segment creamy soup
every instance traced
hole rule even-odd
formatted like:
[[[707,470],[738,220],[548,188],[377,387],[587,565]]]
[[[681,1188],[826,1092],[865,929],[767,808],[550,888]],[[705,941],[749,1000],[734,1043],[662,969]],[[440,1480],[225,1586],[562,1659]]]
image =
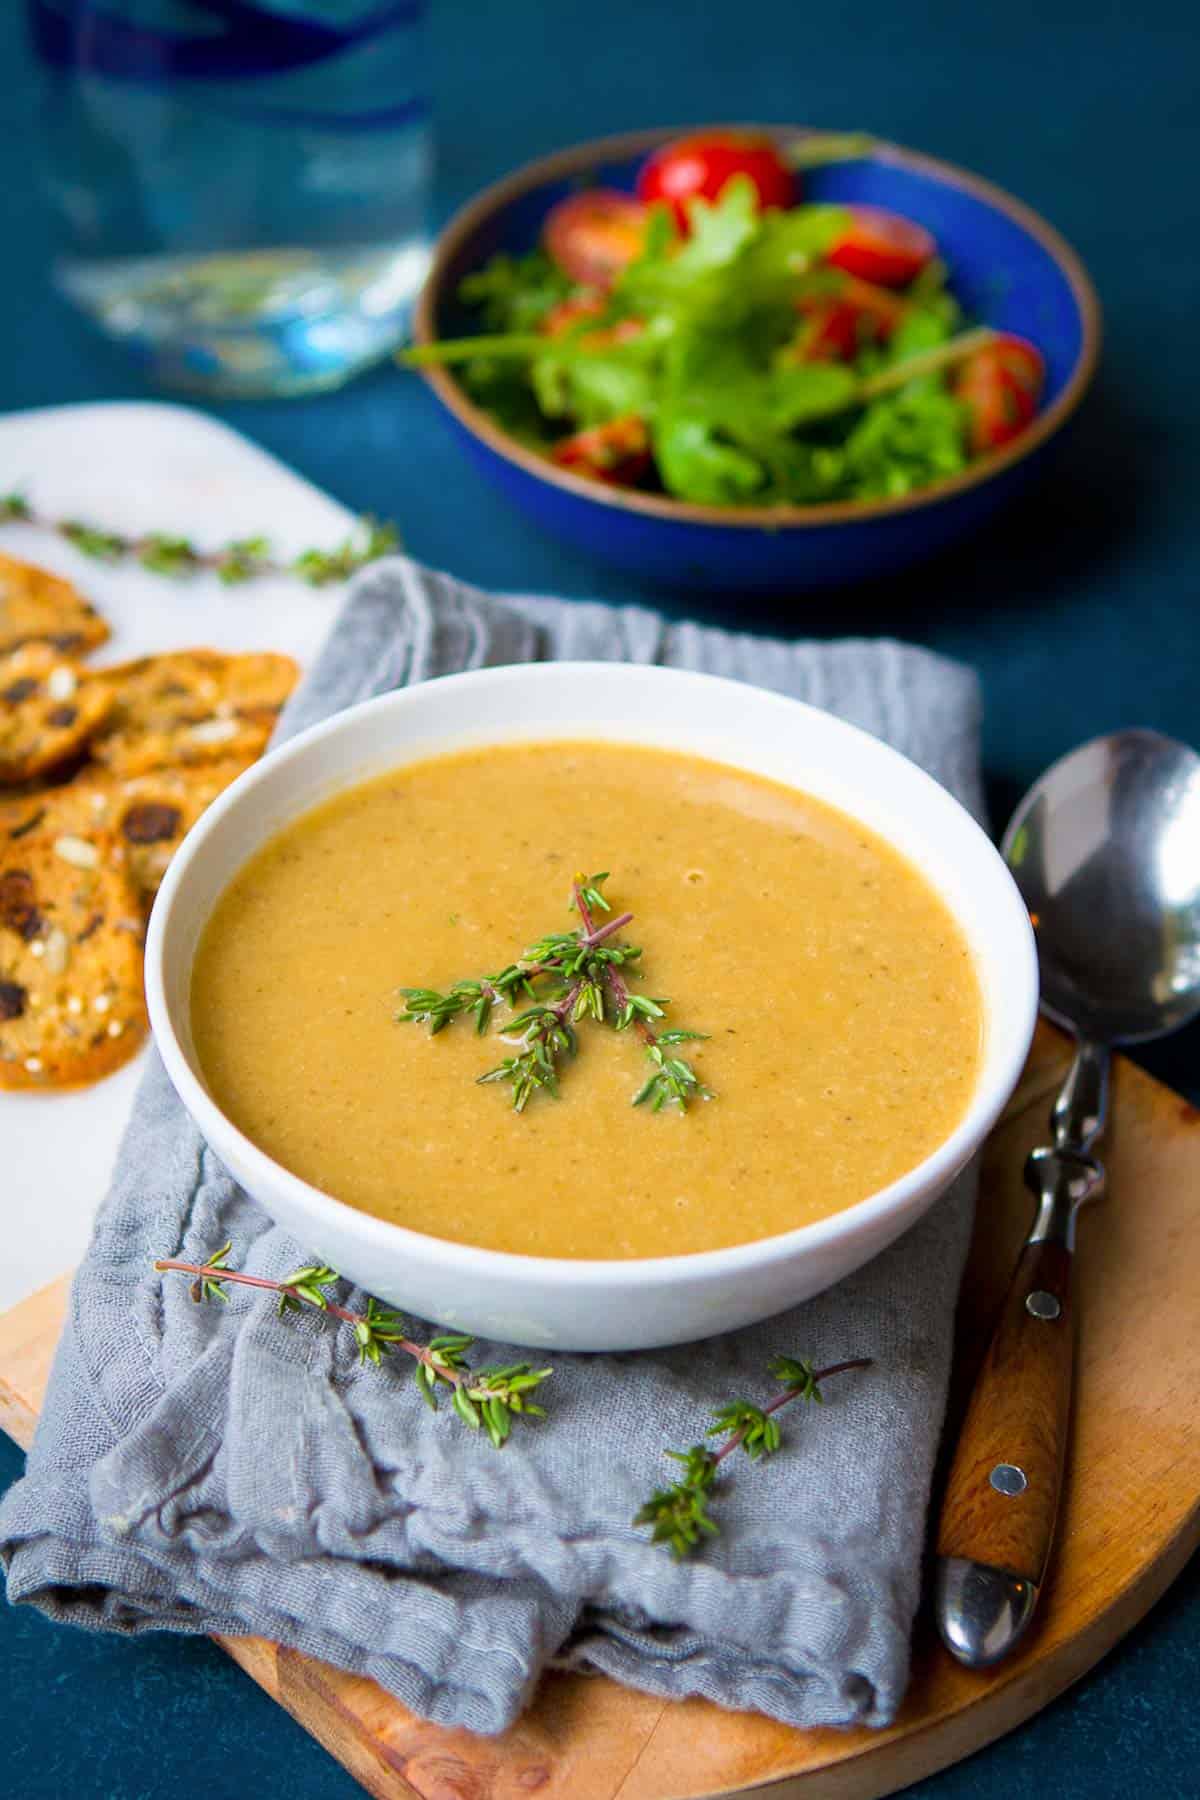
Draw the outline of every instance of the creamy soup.
[[[222,896],[199,944],[192,984],[192,1036],[213,1098],[247,1136],[289,1170],[351,1206],[436,1236],[508,1251],[572,1258],[631,1258],[708,1250],[780,1233],[847,1207],[913,1168],[947,1136],[967,1110],[981,1058],[982,1006],[970,950],[957,923],[915,867],[860,823],[801,792],[695,757],[602,742],[543,742],[441,756],[365,781],[288,825],[246,864]],[[643,947],[629,990],[670,1000],[659,1030],[677,1026],[710,1034],[676,1049],[714,1096],[680,1109],[630,1105],[651,1067],[639,1036],[586,1020],[577,1027],[578,1055],[562,1064],[558,1100],[539,1090],[517,1115],[508,1084],[479,1085],[478,1077],[520,1049],[500,1037],[514,1013],[498,1006],[483,1038],[465,1014],[432,1037],[426,1025],[396,1022],[400,988],[449,989],[457,980],[500,971],[543,934],[579,928],[566,902],[577,870],[610,870],[605,890],[614,910],[635,916],[611,942]]]

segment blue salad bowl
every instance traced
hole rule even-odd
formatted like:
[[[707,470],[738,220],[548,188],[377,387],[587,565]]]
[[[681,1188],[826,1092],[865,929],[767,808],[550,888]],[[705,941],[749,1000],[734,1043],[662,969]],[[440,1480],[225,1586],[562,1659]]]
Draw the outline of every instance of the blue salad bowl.
[[[804,506],[718,507],[686,503],[663,495],[607,486],[558,467],[508,434],[471,399],[447,368],[423,370],[477,464],[508,498],[545,531],[645,582],[669,586],[764,593],[813,590],[879,576],[933,553],[979,525],[1034,478],[1091,383],[1101,336],[1099,304],[1081,260],[1051,226],[1005,192],[966,171],[898,146],[876,141],[865,155],[804,172],[805,200],[876,205],[911,218],[932,232],[951,271],[951,285],[968,319],[1029,338],[1046,359],[1046,383],[1039,412],[1021,436],[951,478],[901,498]],[[478,329],[457,295],[461,280],[500,251],[521,255],[536,245],[549,208],[579,187],[596,184],[633,191],[638,168],[650,149],[681,134],[678,128],[597,140],[530,163],[486,190],[457,214],[443,232],[414,315],[414,341],[423,345]],[[806,132],[772,127],[771,134],[784,146]]]

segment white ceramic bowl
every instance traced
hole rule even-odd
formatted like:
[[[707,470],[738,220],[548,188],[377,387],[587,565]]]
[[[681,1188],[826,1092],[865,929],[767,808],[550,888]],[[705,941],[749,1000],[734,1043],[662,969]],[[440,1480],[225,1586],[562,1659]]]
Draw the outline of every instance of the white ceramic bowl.
[[[155,1038],[177,1092],[205,1138],[250,1194],[305,1247],[382,1299],[430,1320],[520,1345],[583,1350],[628,1350],[694,1340],[763,1318],[821,1291],[870,1259],[922,1216],[984,1141],[1017,1081],[1030,1043],[1038,1001],[1035,948],[1025,909],[997,851],[964,809],[916,766],[868,735],[814,708],[736,682],[656,667],[561,663],[491,669],[437,680],[357,706],[300,735],[241,776],[205,813],[172,862],[153,912],[146,951],[147,992]],[[403,763],[465,744],[566,737],[627,741],[696,753],[796,786],[855,815],[916,862],[950,907],[971,943],[984,996],[985,1040],[981,1071],[967,1115],[936,1151],[904,1177],[847,1210],[782,1235],[723,1250],[646,1260],[574,1261],[500,1253],[438,1239],[360,1213],[303,1182],[255,1147],[214,1104],[198,1065],[190,1031],[189,990],[196,943],[217,899],[235,872],[277,828],[344,786]]]

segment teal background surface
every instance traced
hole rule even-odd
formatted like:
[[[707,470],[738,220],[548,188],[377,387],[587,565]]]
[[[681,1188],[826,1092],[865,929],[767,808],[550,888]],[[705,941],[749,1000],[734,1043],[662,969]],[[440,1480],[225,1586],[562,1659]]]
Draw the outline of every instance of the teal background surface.
[[[737,117],[870,129],[979,171],[1026,200],[1066,233],[1091,268],[1105,308],[1107,339],[1098,387],[1047,482],[978,539],[899,580],[795,603],[706,602],[705,615],[787,634],[887,631],[974,662],[985,682],[988,790],[997,823],[1041,767],[1082,739],[1121,724],[1142,724],[1200,741],[1196,694],[1200,641],[1200,506],[1197,501],[1200,111],[1195,100],[1200,29],[1193,6],[1089,0],[1013,0],[1003,7],[948,0],[827,0],[819,8],[762,0],[752,8],[630,0],[588,7],[571,0],[435,0],[432,17],[440,216],[513,164],[584,136],[653,124]],[[208,1643],[158,1637],[126,1642],[51,1629],[31,1613],[0,1607],[0,1795],[17,1800],[149,1800],[194,1794],[217,1800],[281,1793],[303,1800],[350,1800],[362,1790]],[[686,596],[643,592],[532,533],[466,465],[432,399],[416,379],[383,368],[328,398],[213,409],[354,508],[396,519],[413,554],[484,584],[639,599],[696,612]],[[909,1791],[922,1800],[1005,1800],[1052,1791],[1059,1800],[1200,1797],[1200,1572],[1194,1564],[1140,1629],[1073,1691],[1001,1743]],[[32,168],[36,95],[17,4],[0,7],[1,408],[144,396],[142,380],[48,292],[49,235]],[[1200,1031],[1193,1029],[1142,1059],[1195,1098],[1200,1087]],[[0,1437],[0,1488],[19,1473],[20,1453]]]

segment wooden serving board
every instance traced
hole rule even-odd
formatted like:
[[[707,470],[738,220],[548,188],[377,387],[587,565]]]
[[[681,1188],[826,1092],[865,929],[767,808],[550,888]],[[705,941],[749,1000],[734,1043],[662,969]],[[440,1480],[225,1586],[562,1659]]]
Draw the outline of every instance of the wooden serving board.
[[[877,1800],[967,1755],[1030,1716],[1093,1665],[1150,1608],[1200,1541],[1200,1347],[1192,1327],[1200,1276],[1200,1113],[1122,1059],[1114,1081],[1113,1122],[1105,1148],[1112,1196],[1084,1215],[1077,1272],[1080,1326],[1076,1418],[1058,1546],[1036,1628],[1011,1661],[989,1674],[973,1674],[951,1662],[923,1620],[918,1628],[913,1681],[899,1721],[887,1731],[794,1731],[758,1716],[726,1713],[703,1702],[663,1702],[594,1677],[551,1675],[525,1718],[498,1740],[436,1728],[413,1716],[372,1683],[257,1639],[221,1639],[224,1648],[379,1800],[698,1800],[754,1794],[761,1800]],[[1066,1039],[1041,1027],[1019,1090],[988,1148],[973,1252],[960,1305],[956,1386],[961,1395],[977,1362],[1032,1208],[1020,1180],[1024,1155],[1045,1134],[1049,1100],[1070,1059]],[[65,1278],[0,1318],[0,1423],[23,1445],[30,1442],[65,1304]]]

